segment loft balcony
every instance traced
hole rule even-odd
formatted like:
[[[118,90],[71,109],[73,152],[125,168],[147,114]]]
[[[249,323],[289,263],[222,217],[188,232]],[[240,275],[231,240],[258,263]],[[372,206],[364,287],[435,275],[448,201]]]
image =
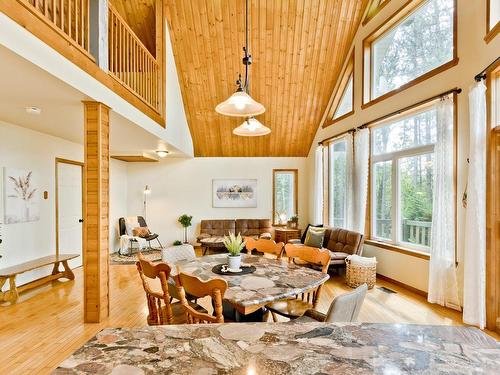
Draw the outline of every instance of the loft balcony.
[[[30,32],[154,120],[164,126],[165,122],[164,77],[164,51],[165,31],[163,11],[163,0],[151,0],[141,4],[147,16],[139,22],[135,19],[136,24],[126,22],[130,18],[129,7],[125,6],[125,1],[121,0],[110,1],[106,0],[11,0],[0,2],[0,10]],[[144,31],[140,37],[135,32],[142,27]]]

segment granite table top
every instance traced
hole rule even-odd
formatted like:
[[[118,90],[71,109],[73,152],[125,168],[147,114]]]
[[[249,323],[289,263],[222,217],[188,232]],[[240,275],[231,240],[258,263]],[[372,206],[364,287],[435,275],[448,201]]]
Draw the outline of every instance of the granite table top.
[[[257,374],[261,375],[300,374],[500,374],[500,344],[476,328],[452,326],[433,326],[390,324],[374,324],[302,323],[241,323],[202,325],[185,325],[103,330],[66,360],[53,373],[57,375],[68,374],[126,374],[130,375],[151,374]]]
[[[212,269],[215,265],[227,263],[227,254],[205,256],[177,263],[178,270],[197,276],[202,280],[206,280],[216,277],[224,278],[228,283],[229,287],[225,294],[224,299],[234,305],[244,307],[259,305],[293,296],[314,288],[328,280],[329,275],[316,270],[295,265],[285,260],[272,259],[261,256],[242,254],[242,265],[252,265],[256,267],[256,271],[252,274],[240,275],[221,275],[213,273]]]

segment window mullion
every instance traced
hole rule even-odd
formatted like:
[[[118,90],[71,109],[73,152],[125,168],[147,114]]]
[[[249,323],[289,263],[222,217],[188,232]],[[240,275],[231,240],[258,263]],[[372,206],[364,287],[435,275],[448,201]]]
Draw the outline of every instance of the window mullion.
[[[392,184],[392,243],[398,243],[399,235],[399,178],[398,174],[399,166],[398,168],[399,159],[393,157],[392,162],[392,172],[391,176],[392,176],[391,180]]]

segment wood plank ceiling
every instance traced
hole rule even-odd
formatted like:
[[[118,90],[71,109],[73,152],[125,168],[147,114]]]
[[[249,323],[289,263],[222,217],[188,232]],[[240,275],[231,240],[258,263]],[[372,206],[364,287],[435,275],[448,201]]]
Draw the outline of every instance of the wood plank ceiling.
[[[244,0],[165,0],[167,17],[186,113],[194,144],[195,156],[307,156],[313,139],[359,24],[368,0],[251,0],[251,19],[250,50],[254,59],[251,69],[251,96],[266,106],[266,113],[256,117],[273,131],[270,135],[261,137],[240,137],[232,134],[232,129],[241,124],[243,119],[226,117],[216,113],[214,109],[217,104],[227,98],[235,89],[234,83],[239,72],[243,73],[243,66],[241,62],[244,39]]]

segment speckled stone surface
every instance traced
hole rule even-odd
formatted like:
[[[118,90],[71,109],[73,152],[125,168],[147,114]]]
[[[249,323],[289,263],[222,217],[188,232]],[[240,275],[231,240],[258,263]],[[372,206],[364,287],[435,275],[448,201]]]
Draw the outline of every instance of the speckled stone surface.
[[[500,344],[475,328],[450,326],[435,326],[380,324],[267,323],[232,323],[212,325],[188,325],[149,327],[140,329],[105,329],[55,369],[54,374],[134,374],[258,374],[262,375],[299,374],[500,374]]]
[[[254,305],[258,305],[288,297],[293,296],[318,286],[328,280],[329,276],[316,270],[291,264],[286,260],[279,260],[258,256],[242,254],[242,265],[252,265],[256,267],[255,273],[240,276],[234,275],[229,276],[219,275],[212,272],[212,268],[218,264],[227,263],[227,254],[205,256],[187,261],[182,261],[176,264],[181,271],[195,275],[204,281],[218,276],[227,280],[229,287],[225,294],[224,299],[233,304],[245,307]]]

